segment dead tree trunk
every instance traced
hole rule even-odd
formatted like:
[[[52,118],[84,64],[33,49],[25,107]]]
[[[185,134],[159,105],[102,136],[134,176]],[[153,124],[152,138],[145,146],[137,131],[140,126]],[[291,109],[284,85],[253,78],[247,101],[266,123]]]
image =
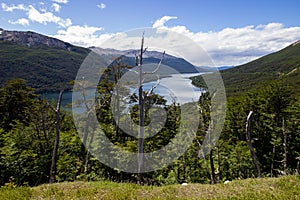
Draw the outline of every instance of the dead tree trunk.
[[[164,51],[161,59],[154,71],[150,72],[143,72],[142,66],[143,64],[143,54],[146,52],[147,48],[144,48],[144,33],[143,33],[140,51],[140,55],[136,55],[136,65],[138,68],[138,72],[137,72],[139,77],[138,80],[138,95],[139,115],[139,123],[138,144],[138,171],[139,181],[138,179],[139,184],[143,184],[144,160],[144,134],[145,128],[144,130],[145,120],[145,98],[148,97],[159,84],[159,77],[158,75],[158,80],[156,85],[152,86],[152,87],[147,93],[146,91],[147,96],[145,97],[144,93],[143,88],[144,75],[149,74],[153,74],[157,72],[160,68],[163,59],[165,54],[165,52]]]
[[[139,86],[138,84],[139,89],[138,93],[139,109],[139,125],[138,144],[138,169],[139,179],[139,183],[140,185],[143,181],[143,177],[142,173],[144,172],[144,122],[145,118],[144,113],[144,105],[143,88],[142,84],[143,80],[143,73],[142,69],[143,57],[143,53],[147,50],[143,48],[144,42],[144,36],[143,34],[142,39],[140,52],[140,56],[136,56],[136,65],[138,68],[139,72]]]
[[[300,173],[300,156],[298,157],[296,157],[297,162],[296,171],[299,175]]]
[[[251,131],[250,133],[251,127],[250,129],[251,123],[251,119],[253,112],[254,111],[250,111],[247,117],[246,128],[246,136],[247,144],[251,154],[254,166],[255,167],[256,177],[260,177],[261,175],[260,169],[256,155],[253,147],[251,141]]]
[[[287,156],[288,152],[287,151],[287,134],[285,130],[285,121],[283,117],[282,127],[283,137],[284,141],[283,139],[284,154],[283,164],[284,170],[284,175],[287,175],[288,171],[287,173]]]
[[[213,158],[213,150],[211,149],[209,156],[210,163],[211,173],[211,184],[215,184],[216,183],[216,179],[215,170]]]
[[[116,59],[116,65],[112,66],[113,73],[114,75],[115,93],[114,103],[116,110],[113,111],[116,112],[114,124],[115,129],[116,137],[119,137],[120,133],[120,127],[119,129],[120,119],[120,114],[119,116],[120,110],[120,88],[117,86],[118,82],[121,78],[122,72],[121,67],[122,69],[121,58],[121,57]],[[121,141],[124,142],[124,140]]]
[[[217,148],[217,152],[218,160],[217,158],[218,162],[218,177],[217,181],[219,184],[222,179],[221,163],[220,151],[220,147],[218,143]]]
[[[85,159],[84,169],[84,173],[87,174],[88,170],[88,166],[90,158],[90,154],[89,150],[93,147],[91,146],[94,138],[95,126],[93,126],[92,129],[91,137],[87,148]]]
[[[50,183],[54,183],[55,182],[56,166],[57,161],[58,157],[59,140],[60,138],[60,110],[62,98],[63,92],[63,90],[61,90],[59,96],[57,104],[57,107],[55,111],[56,113],[56,122],[55,120],[56,128],[56,136],[53,150],[51,166],[50,171]]]

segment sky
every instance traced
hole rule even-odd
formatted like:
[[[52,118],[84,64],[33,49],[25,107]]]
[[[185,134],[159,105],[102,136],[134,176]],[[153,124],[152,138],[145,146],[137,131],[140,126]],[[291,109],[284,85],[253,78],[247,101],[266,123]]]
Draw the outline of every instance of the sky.
[[[161,29],[175,32],[189,38],[207,52],[216,66],[227,66],[243,64],[262,56],[279,50],[300,39],[300,0],[254,0],[250,1],[236,0],[187,0],[183,1],[167,0],[160,1],[156,0],[149,1],[133,0],[10,0],[0,0],[0,28],[7,30],[32,31],[60,39],[66,42],[85,47],[94,46],[102,47],[103,43],[121,33],[136,29],[151,28]],[[161,46],[167,46],[171,40],[161,41]],[[173,49],[179,53],[185,49]],[[127,41],[124,37],[120,42]],[[196,52],[193,56],[197,61]],[[201,65],[200,61],[195,63]],[[180,39],[176,42],[181,43]]]

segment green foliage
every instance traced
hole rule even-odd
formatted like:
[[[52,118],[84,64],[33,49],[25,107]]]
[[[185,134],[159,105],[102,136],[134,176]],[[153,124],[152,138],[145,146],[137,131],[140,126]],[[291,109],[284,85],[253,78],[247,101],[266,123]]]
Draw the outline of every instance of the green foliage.
[[[11,80],[6,83],[0,90],[0,125],[3,129],[7,131],[11,128],[15,121],[20,121],[24,123],[28,122],[29,115],[28,108],[33,105],[34,100],[33,99],[37,96],[34,94],[34,90],[26,85],[26,81],[23,79],[14,79],[16,80]]]
[[[66,181],[75,181],[80,174],[83,164],[79,159],[78,155],[82,154],[81,153],[81,146],[82,144],[80,139],[77,133],[73,130],[69,131],[67,131],[61,132],[59,151],[59,158],[57,164],[57,179],[59,182]]]
[[[34,90],[26,85],[24,80],[18,79],[9,81],[0,89],[2,96],[0,100],[1,109],[0,114],[2,118],[0,125],[0,169],[1,173],[0,180],[0,185],[4,185],[5,183],[12,182],[18,185],[36,185],[48,182],[51,160],[52,151],[55,135],[55,113],[49,103],[43,100],[37,99],[33,92]],[[66,159],[72,159],[77,152],[75,147],[80,148],[80,144],[78,138],[76,144],[72,146],[74,139],[70,136],[62,142],[62,149],[71,145]],[[62,119],[62,123],[61,130],[67,134],[71,131],[73,137],[77,135],[73,126],[71,116],[64,113]],[[68,180],[64,174],[62,169],[61,180]],[[66,170],[65,166],[60,168]],[[64,165],[67,164],[60,160]]]
[[[288,87],[284,81],[278,81],[274,82],[270,82],[261,89],[248,92],[246,95],[229,99],[227,118],[222,137],[224,137],[235,143],[240,140],[245,140],[245,121],[249,111],[254,111],[251,128],[251,133],[252,143],[255,149],[264,175],[268,176],[281,175],[289,172],[284,172],[284,146],[286,145],[287,149],[287,163],[290,173],[295,172],[295,167],[297,162],[295,158],[299,153],[299,148],[295,145],[294,141],[299,141],[299,129],[295,127],[291,127],[290,124],[298,124],[299,120],[295,118],[299,113],[299,108],[295,108],[291,112],[290,108],[298,105],[299,101],[292,99],[290,87]],[[284,143],[284,134],[287,134],[287,144]],[[289,131],[292,128],[294,132],[293,133]]]

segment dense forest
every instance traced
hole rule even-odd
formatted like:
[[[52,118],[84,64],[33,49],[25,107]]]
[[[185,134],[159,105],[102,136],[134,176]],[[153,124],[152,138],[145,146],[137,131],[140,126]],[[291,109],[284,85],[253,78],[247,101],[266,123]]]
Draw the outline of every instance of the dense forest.
[[[187,151],[169,166],[164,166],[159,170],[143,174],[143,184],[163,185],[187,182],[192,183],[218,183],[226,180],[243,179],[251,177],[274,177],[291,174],[300,173],[300,99],[298,95],[293,94],[292,89],[285,79],[265,82],[263,87],[253,89],[238,96],[228,96],[226,119],[221,136],[216,145],[204,159],[199,156],[199,151],[204,138],[208,131],[208,126],[210,119],[210,95],[207,91],[199,98],[198,105],[201,111],[200,118],[201,122],[199,126],[196,138]],[[57,115],[57,103],[46,101],[36,94],[34,89],[28,86],[24,79],[14,79],[6,82],[0,90],[0,185],[11,184],[20,186],[25,185],[33,186],[49,182],[53,150],[57,135],[58,120],[60,133],[58,154],[55,169],[55,182],[82,180],[91,181],[107,180],[121,182],[140,182],[138,174],[121,172],[117,169],[113,169],[101,163],[87,151],[85,142],[80,139],[75,128],[72,115],[69,110],[60,110],[60,115]],[[137,152],[138,142],[136,138],[128,135],[118,128],[112,115],[111,104],[111,95],[118,76],[112,76],[115,78],[102,78],[98,88],[97,114],[98,120],[107,137],[116,145],[132,152]],[[150,152],[165,146],[176,135],[180,122],[180,113],[181,107],[175,101],[171,104],[167,104],[163,97],[154,93],[144,94],[146,115],[145,124],[149,123],[149,115],[147,111],[154,102],[159,103],[166,111],[168,115],[164,128],[156,135],[145,140],[144,146],[145,152]],[[130,113],[134,121],[138,121],[138,105],[131,107]],[[114,75],[114,71],[109,71],[108,75]],[[118,73],[122,72],[121,68]],[[126,158],[122,159],[126,162]]]

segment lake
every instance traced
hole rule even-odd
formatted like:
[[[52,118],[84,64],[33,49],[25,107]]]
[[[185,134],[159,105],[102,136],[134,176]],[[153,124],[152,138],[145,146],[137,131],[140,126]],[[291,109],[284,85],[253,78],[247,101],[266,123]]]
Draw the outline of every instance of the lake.
[[[167,104],[171,104],[175,99],[176,103],[182,104],[195,101],[199,101],[198,100],[201,94],[201,89],[194,86],[189,78],[195,76],[201,75],[201,73],[188,73],[184,74],[173,74],[168,77],[162,78],[158,87],[154,89],[154,93],[164,96],[167,101]],[[67,106],[70,105],[72,101],[72,92],[64,92],[62,102],[62,107],[66,109],[70,109],[72,108]],[[57,101],[59,93],[46,93],[42,95],[42,96],[50,101],[54,100]],[[144,83],[143,87],[144,91],[149,91],[158,81],[151,81],[153,82]],[[137,93],[138,89],[133,87],[130,94]]]

